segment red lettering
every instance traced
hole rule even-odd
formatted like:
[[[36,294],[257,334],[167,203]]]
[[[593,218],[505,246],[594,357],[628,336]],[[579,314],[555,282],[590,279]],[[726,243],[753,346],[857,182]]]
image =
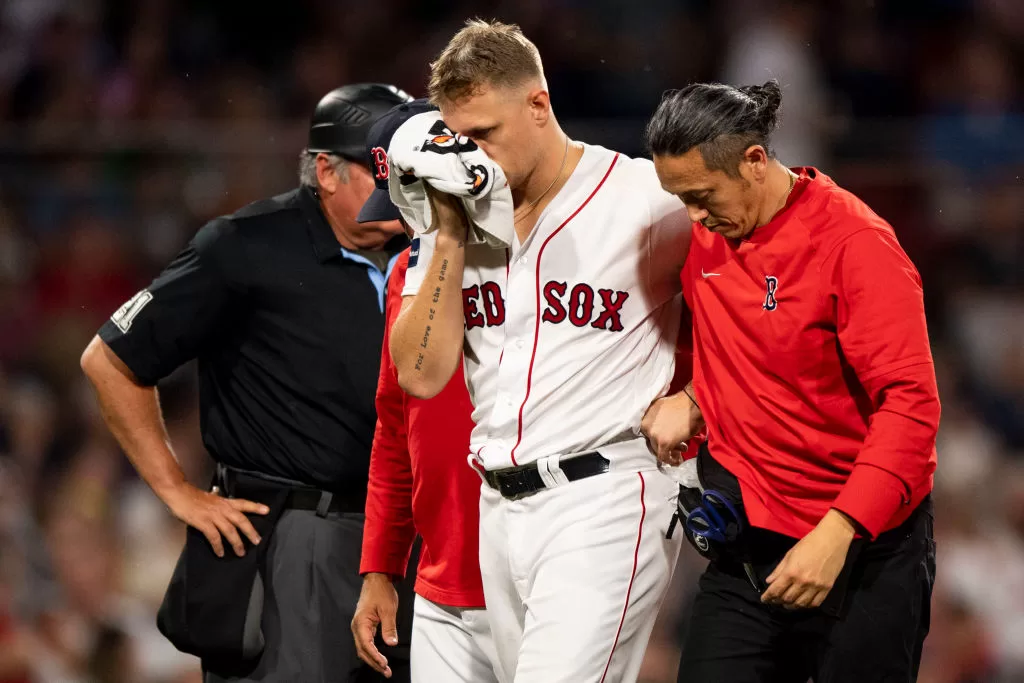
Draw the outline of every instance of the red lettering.
[[[505,320],[505,314],[504,303],[498,283],[488,281],[481,285],[481,297],[488,326],[495,326],[502,325]]]
[[[560,298],[567,292],[567,283],[563,282],[549,281],[544,287],[544,296],[548,305],[542,316],[543,322],[560,323],[566,319],[567,313]]]
[[[373,159],[374,175],[377,180],[386,180],[389,176],[389,169],[386,151],[381,147],[374,147],[371,151],[371,155]]]
[[[566,282],[550,281],[543,286],[543,292],[547,305],[542,315],[542,321],[558,324],[568,320],[577,327],[591,326],[596,329],[603,329],[620,333],[624,328],[621,318],[622,309],[629,296],[629,292],[606,289],[598,290],[602,307],[600,313],[593,319],[597,310],[595,303],[595,290],[588,283],[579,283],[573,286],[567,297],[566,294],[568,287]]]
[[[588,285],[583,282],[574,286],[569,299],[569,319],[575,326],[580,327],[585,326],[590,320],[593,313],[594,295],[593,289]]]
[[[621,322],[620,312],[623,305],[628,298],[629,293],[625,291],[621,291],[615,292],[609,289],[600,289],[599,291],[604,309],[592,326],[598,329],[606,329],[617,332],[623,330],[623,326]]]
[[[480,288],[476,285],[463,289],[464,311],[467,329],[484,326],[484,318],[477,309],[477,302],[480,292]]]

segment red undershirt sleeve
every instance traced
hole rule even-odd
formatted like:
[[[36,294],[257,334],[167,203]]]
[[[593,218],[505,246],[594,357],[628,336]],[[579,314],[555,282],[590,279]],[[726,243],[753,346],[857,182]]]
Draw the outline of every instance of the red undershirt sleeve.
[[[381,366],[376,398],[378,417],[371,454],[360,573],[380,572],[396,577],[403,577],[407,568],[416,534],[412,513],[413,477],[405,420],[405,394],[398,383],[397,374],[389,350],[390,329],[400,309],[405,270],[405,258],[404,254],[394,268],[388,287],[387,316],[384,335]]]

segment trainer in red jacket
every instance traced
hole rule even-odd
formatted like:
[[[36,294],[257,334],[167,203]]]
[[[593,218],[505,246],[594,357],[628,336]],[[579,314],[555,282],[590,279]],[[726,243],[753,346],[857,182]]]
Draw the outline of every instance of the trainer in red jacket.
[[[414,614],[412,668],[423,668],[424,659],[456,656],[449,648],[438,647],[438,633],[431,634],[420,642],[425,627],[437,621],[436,615],[423,616],[424,612],[444,606],[448,615],[477,616],[481,628],[486,627],[478,554],[478,533],[480,476],[467,463],[472,409],[462,372],[457,372],[442,392],[430,400],[413,399],[400,388],[388,347],[391,327],[401,308],[401,293],[409,260],[408,249],[397,260],[388,284],[385,333],[376,402],[378,417],[371,457],[361,567],[365,583],[353,627],[367,633],[369,643],[379,623],[385,640],[396,638],[395,619],[398,598],[391,581],[403,577],[417,532],[423,539],[415,586],[417,601]],[[490,662],[485,651],[480,665],[490,670]],[[472,634],[462,633],[462,640],[473,640]],[[456,624],[446,624],[457,632],[463,630]]]
[[[439,395],[430,400],[413,399],[398,386],[396,371],[388,349],[389,331],[401,307],[401,293],[409,258],[408,250],[399,257],[388,284],[387,321],[376,401],[378,417],[371,458],[361,572],[401,577],[409,561],[413,541],[418,532],[424,539],[415,587],[416,593],[434,602],[454,607],[479,608],[484,605],[478,558],[478,499],[481,480],[467,462],[472,408],[462,373],[457,373]]]
[[[783,95],[778,82],[759,85],[694,84],[666,95],[648,126],[647,139],[662,186],[682,199],[694,223],[691,244],[680,278],[693,319],[693,392],[660,399],[645,420],[646,432],[663,459],[702,422],[706,423],[708,441],[697,460],[703,486],[717,492],[690,506],[689,522],[716,551],[698,585],[679,669],[690,683],[788,680],[842,682],[916,680],[928,621],[935,566],[931,492],[936,461],[935,442],[941,411],[927,329],[921,278],[889,224],[860,199],[814,167],[787,167],[772,155],[770,141]]]

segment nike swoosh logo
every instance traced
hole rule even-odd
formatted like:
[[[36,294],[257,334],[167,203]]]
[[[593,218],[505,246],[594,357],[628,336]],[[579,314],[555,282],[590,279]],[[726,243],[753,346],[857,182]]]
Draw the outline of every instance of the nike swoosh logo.
[[[710,273],[706,272],[702,269],[701,273],[702,277],[707,278],[715,276],[719,276],[722,274],[712,272]]]

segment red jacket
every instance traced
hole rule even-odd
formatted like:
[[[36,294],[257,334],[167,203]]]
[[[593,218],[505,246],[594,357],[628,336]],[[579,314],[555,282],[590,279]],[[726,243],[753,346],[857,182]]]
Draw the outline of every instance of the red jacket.
[[[853,195],[814,169],[796,169],[800,176],[784,210],[745,240],[728,240],[695,223],[688,258],[682,272],[683,291],[694,316],[694,387],[708,426],[709,446],[716,458],[738,478],[752,524],[794,537],[804,537],[833,506],[856,520],[872,537],[901,523],[931,489],[936,460],[935,445],[940,409],[924,312],[921,280],[888,224]]]
[[[439,395],[427,401],[407,396],[398,384],[397,373],[389,351],[390,330],[401,308],[401,294],[408,265],[408,249],[398,258],[389,280],[381,368],[376,399],[378,418],[371,456],[361,567],[361,573],[377,572],[403,577],[417,531],[423,540],[415,591],[432,602],[453,607],[483,607],[484,601],[478,561],[478,531],[480,478],[468,463],[472,408],[461,369]]]

